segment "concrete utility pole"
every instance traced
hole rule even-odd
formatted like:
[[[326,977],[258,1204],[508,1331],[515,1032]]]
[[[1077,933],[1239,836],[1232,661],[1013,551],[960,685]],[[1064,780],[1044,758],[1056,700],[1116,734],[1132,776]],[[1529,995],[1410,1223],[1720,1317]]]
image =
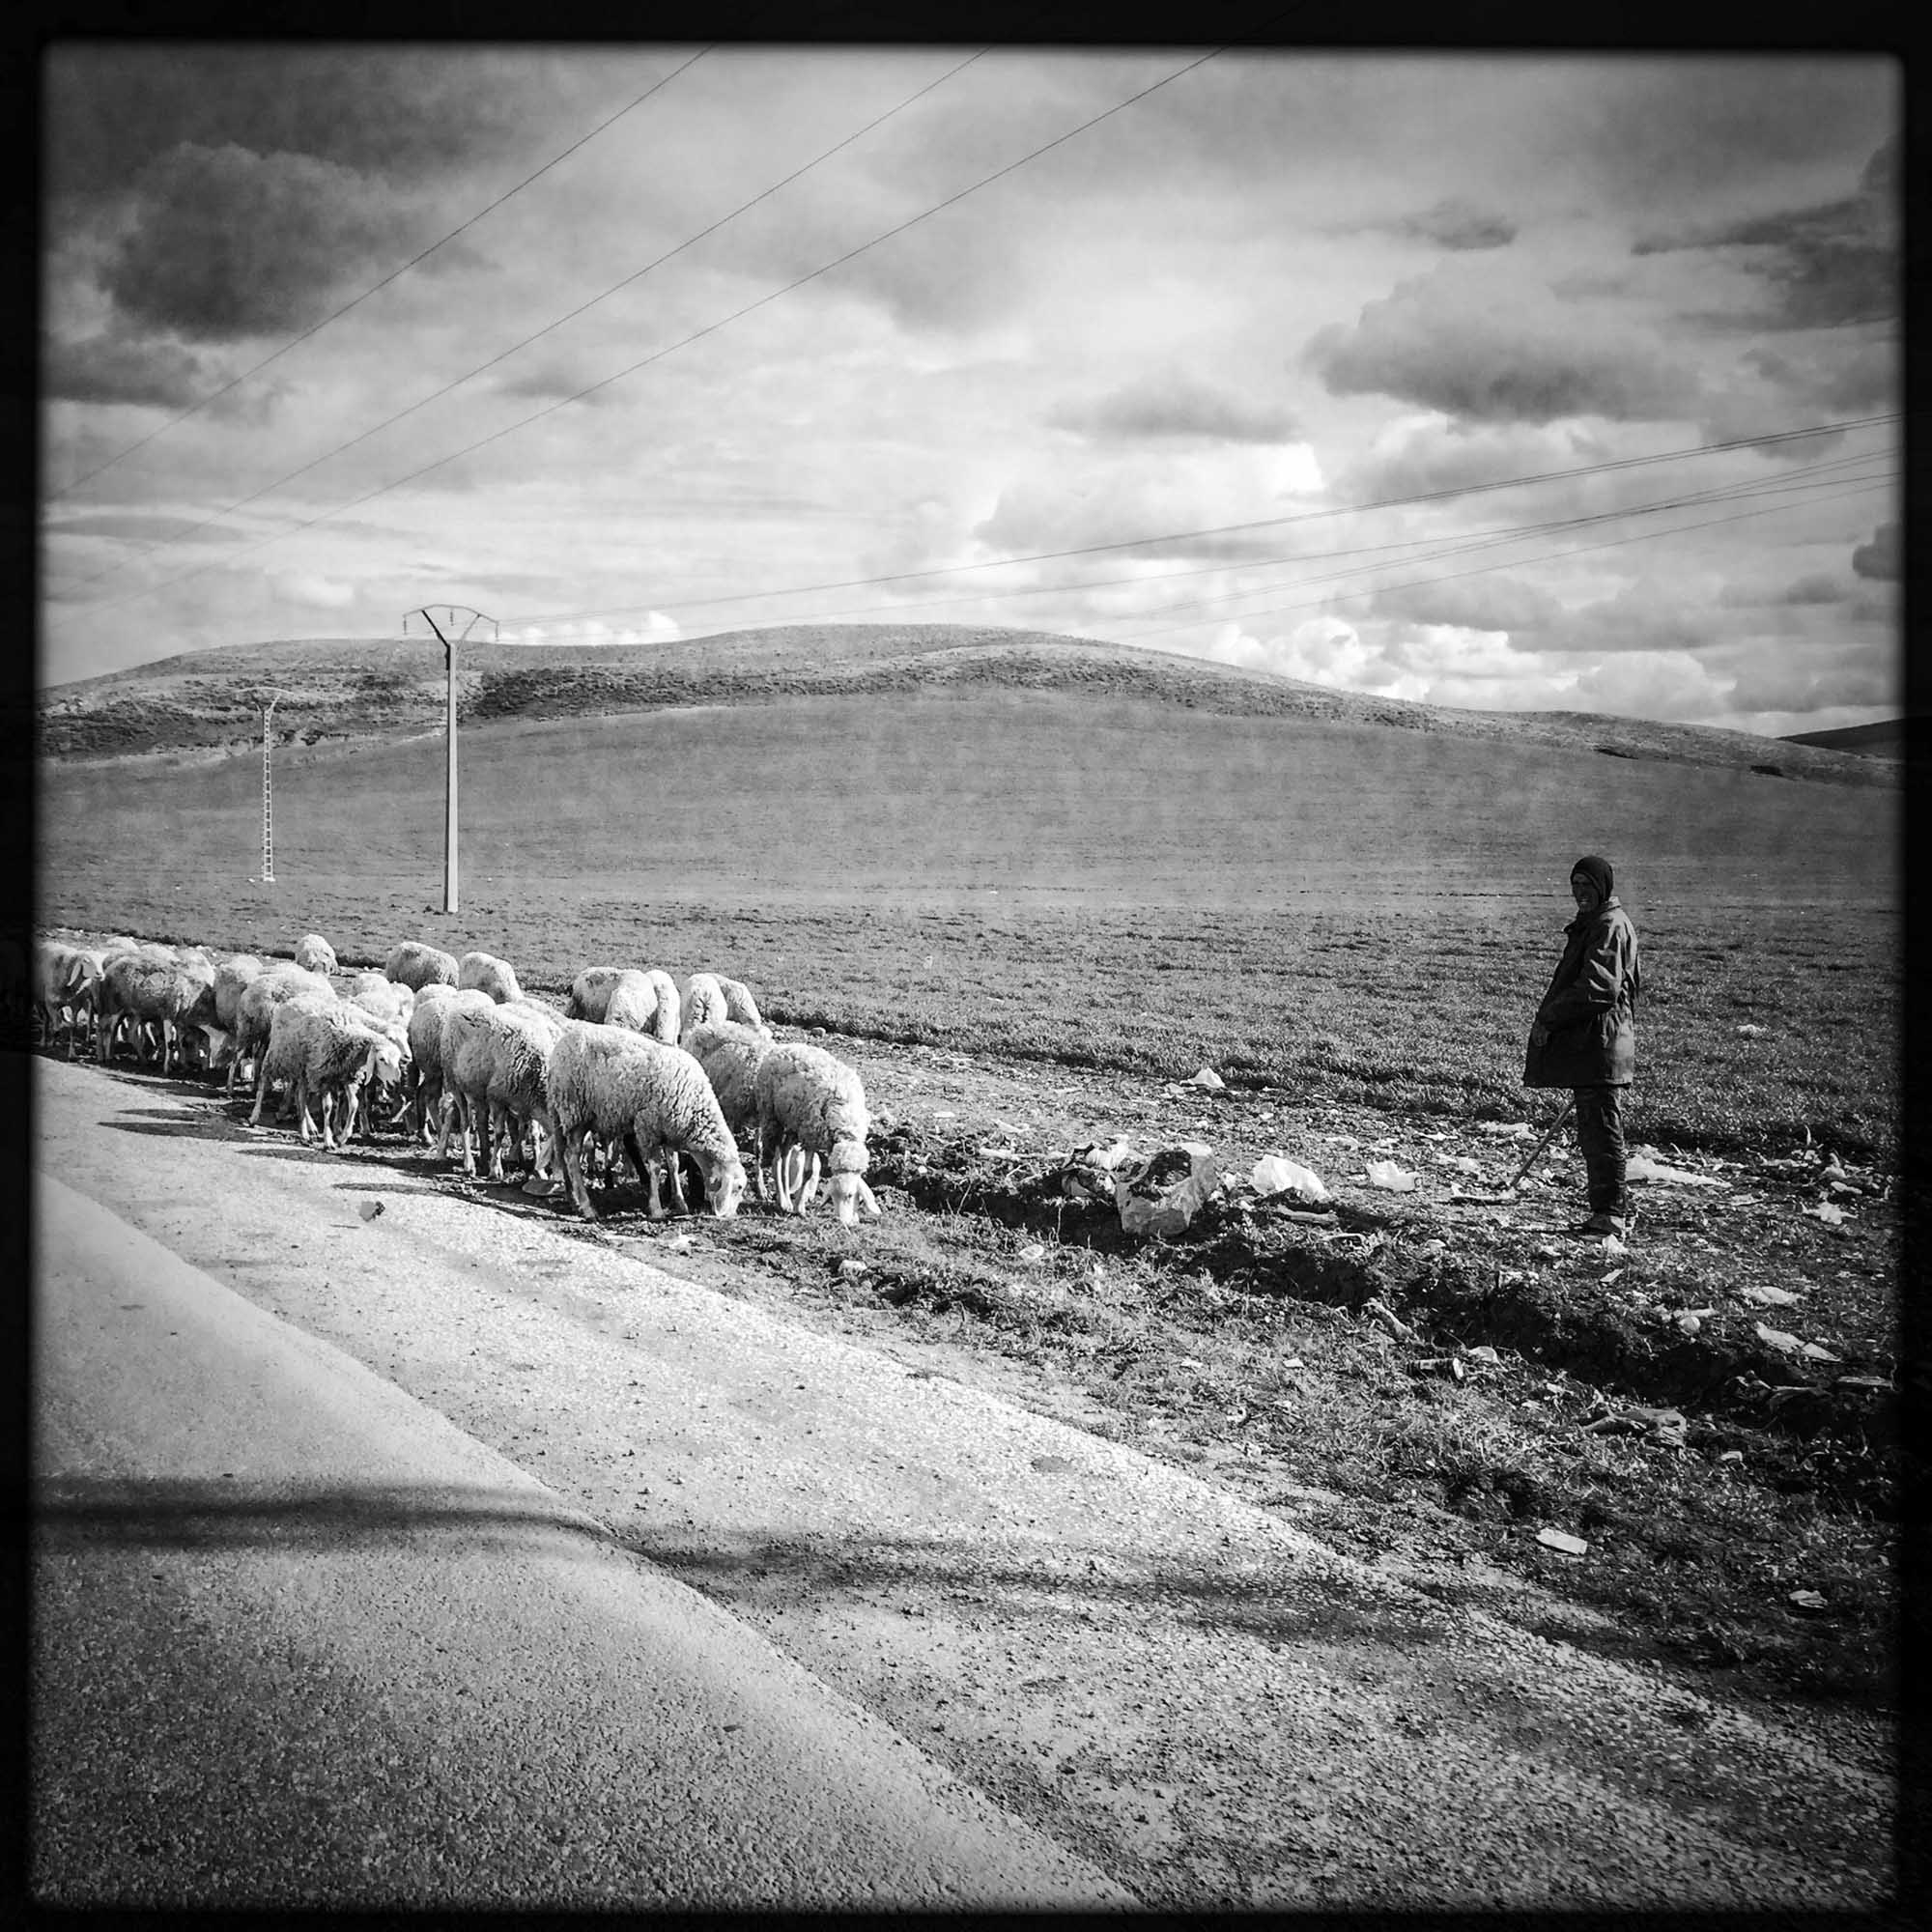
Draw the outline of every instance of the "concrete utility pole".
[[[405,614],[404,633],[408,637],[412,620],[419,617],[444,647],[446,664],[446,770],[444,914],[455,914],[459,909],[458,879],[458,798],[455,675],[457,643],[467,641],[477,625],[489,624],[493,641],[497,632],[497,620],[468,607],[435,607],[442,612],[440,625],[428,606]]]

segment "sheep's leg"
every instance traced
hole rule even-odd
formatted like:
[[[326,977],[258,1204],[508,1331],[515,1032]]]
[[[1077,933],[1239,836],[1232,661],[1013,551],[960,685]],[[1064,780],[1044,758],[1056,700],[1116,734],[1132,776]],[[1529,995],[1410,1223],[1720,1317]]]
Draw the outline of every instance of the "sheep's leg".
[[[486,1174],[491,1181],[500,1183],[505,1180],[505,1158],[506,1149],[514,1155],[516,1138],[514,1125],[499,1102],[487,1101],[484,1113],[484,1128],[488,1143]]]
[[[572,1199],[582,1218],[594,1222],[599,1218],[591,1203],[583,1176],[584,1144],[588,1132],[573,1125],[566,1127],[560,1122],[558,1133],[558,1149],[563,1163],[565,1178]]]
[[[460,1104],[458,1096],[445,1086],[439,1094],[439,1123],[434,1151],[437,1158],[446,1158],[450,1128]]]
[[[668,1149],[663,1153],[672,1205],[678,1213],[684,1215],[691,1211],[683,1184],[681,1153],[675,1149]]]
[[[771,1135],[774,1124],[761,1111],[757,1123],[757,1147],[754,1178],[758,1201],[762,1204],[769,1200],[767,1182],[767,1164],[771,1154]]]
[[[268,1065],[266,1051],[256,1056],[255,1093],[253,1109],[249,1119],[249,1124],[259,1126],[262,1122],[262,1116],[267,1094],[268,1079]]]
[[[802,1190],[799,1195],[799,1209],[802,1213],[810,1205],[816,1194],[820,1179],[820,1158],[816,1151],[810,1152],[810,1173],[805,1172],[806,1151],[802,1147],[799,1151],[801,1169]]]
[[[773,1173],[776,1183],[780,1211],[786,1214],[797,1210],[788,1179],[792,1151],[791,1147],[781,1134],[773,1164]]]

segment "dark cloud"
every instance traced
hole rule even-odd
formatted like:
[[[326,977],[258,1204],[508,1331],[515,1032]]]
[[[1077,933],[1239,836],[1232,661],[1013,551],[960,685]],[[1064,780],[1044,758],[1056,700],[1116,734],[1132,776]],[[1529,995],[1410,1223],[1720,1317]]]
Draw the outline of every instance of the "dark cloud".
[[[1669,231],[1638,240],[1633,252],[1639,255],[1693,249],[1738,248],[1747,250],[1742,265],[1766,281],[1773,300],[1769,311],[1754,318],[1758,326],[1799,329],[1832,327],[1893,321],[1900,310],[1898,214],[1895,189],[1899,140],[1894,136],[1870,156],[1856,193],[1839,201],[1782,211],[1716,226]]]
[[[524,51],[405,46],[89,44],[70,43],[49,56],[45,76],[46,182],[52,195],[117,196],[143,169],[183,144],[212,149],[234,144],[255,154],[306,156],[404,185],[437,180],[542,137],[547,106],[589,86],[607,93],[627,83],[587,63],[576,70]]]
[[[1903,575],[1899,544],[1900,526],[1895,522],[1879,525],[1871,541],[1855,548],[1851,561],[1854,572],[1861,578],[1885,581],[1896,581]]]
[[[1568,416],[1596,415],[1618,420],[1676,420],[1695,416],[1698,392],[1695,381],[1662,345],[1633,329],[1620,330],[1569,310],[1547,291],[1504,297],[1484,277],[1441,272],[1398,284],[1388,297],[1367,303],[1354,327],[1326,327],[1310,339],[1305,357],[1333,394],[1383,394],[1477,421],[1545,423]]]
[[[1480,208],[1464,198],[1450,196],[1439,200],[1431,207],[1383,225],[1392,232],[1455,251],[1486,250],[1508,246],[1517,237],[1518,227],[1501,213]]]
[[[213,522],[201,522],[159,514],[98,512],[47,521],[43,528],[50,538],[83,536],[105,537],[152,546],[185,541],[221,546],[234,542],[234,532]]]
[[[1837,605],[1847,602],[1852,595],[1851,587],[1824,573],[1816,573],[1796,580],[1780,587],[1755,583],[1734,583],[1725,586],[1719,598],[1719,605],[1727,609],[1758,610],[1788,607],[1807,608]]]
[[[321,318],[330,300],[377,268],[391,266],[411,238],[411,222],[378,183],[333,162],[293,154],[259,155],[233,144],[212,149],[183,143],[144,168],[136,185],[136,215],[103,264],[99,281],[128,322],[170,329],[191,339],[219,341],[301,327]]]
[[[1605,461],[1612,453],[1603,440],[1573,425],[1557,430],[1518,425],[1480,425],[1426,419],[1396,438],[1383,440],[1358,462],[1347,467],[1337,477],[1338,493],[1350,502],[1368,503],[1426,495],[1572,469]]]
[[[1065,406],[1049,413],[1051,423],[1098,440],[1138,440],[1151,439],[1183,439],[1235,443],[1281,444],[1297,440],[1302,434],[1295,416],[1281,405],[1228,389],[1180,371],[1169,371],[1146,377],[1094,401]]]
[[[1737,669],[1731,703],[1737,712],[1817,712],[1849,705],[1870,706],[1898,703],[1899,684],[1895,667],[1881,658],[1841,657],[1821,663],[1814,655],[1756,651]]]
[[[137,342],[109,330],[79,339],[49,338],[44,348],[42,370],[42,392],[46,399],[93,404],[130,404],[181,411],[192,408],[209,387],[196,357],[179,345],[163,341]]]

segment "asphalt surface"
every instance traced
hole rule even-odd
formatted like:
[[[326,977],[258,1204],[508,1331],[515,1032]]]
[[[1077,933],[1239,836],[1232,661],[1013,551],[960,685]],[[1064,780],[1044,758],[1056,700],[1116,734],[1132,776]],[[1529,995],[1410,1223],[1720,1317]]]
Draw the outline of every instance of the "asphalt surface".
[[[636,1835],[584,1833],[549,1775],[589,1711],[626,1741],[590,1764],[676,1762],[647,1818],[670,1819],[714,1737],[677,1726],[684,1694],[652,1702],[640,1685],[693,1662],[616,1671],[566,1634],[611,1598],[698,1607],[639,1557],[698,1587],[703,1614],[761,1643],[771,1690],[748,1803],[767,1822],[795,1792],[811,1844],[842,1829],[833,1795],[812,1796],[829,1711],[886,1752],[875,1785],[918,1792],[881,1887],[853,1896],[928,1899],[943,1871],[989,1895],[1045,1902],[1125,1894],[1158,1905],[1872,1907],[1889,1883],[1890,1785],[1806,1739],[1399,1585],[1207,1483],[866,1347],[812,1332],[652,1267],[613,1230],[590,1235],[505,1192],[451,1187],[442,1165],[394,1145],[336,1158],[238,1127],[193,1089],[39,1062],[39,1164],[234,1293],[222,1307],[283,1316],[319,1369],[317,1436],[294,1435],[266,1478],[242,1450],[285,1429],[291,1404],[213,1345],[229,1319],[168,1338],[97,1318],[64,1324],[92,1424],[69,1424],[51,1373],[41,1389],[42,1427],[70,1428],[46,1536],[37,1676],[65,1686],[36,1747],[58,1757],[35,1842],[127,1883],[170,1843],[195,1897],[235,1869],[289,1873],[273,1896],[319,1895],[295,1844],[300,1816],[367,1816],[402,1841],[350,1837],[439,1898],[596,1898],[612,1871],[637,1898],[823,1897],[824,1866],[702,1861],[669,1874]],[[469,1654],[432,1721],[395,1715],[383,1690],[434,1678],[425,1642],[514,1626],[460,1608],[462,1581],[487,1562],[506,1597],[523,1566],[551,1577],[625,1577],[525,1611],[549,1646],[624,1695],[573,1701],[577,1667],[523,1677],[515,1698]],[[215,1822],[263,1785],[289,1705],[354,1691],[342,1743],[320,1754],[325,1796],[261,1837]],[[475,1475],[469,1492],[327,1438],[323,1415],[350,1385],[337,1350],[356,1359],[361,1421],[403,1401]],[[445,1723],[530,1781],[495,1808],[410,1767],[392,1781],[384,1753]],[[177,1703],[231,1676],[246,1690],[198,1750],[129,1719],[156,1657],[183,1658]],[[127,1364],[189,1378],[147,1449],[121,1447]],[[92,1652],[62,1634],[85,1575],[105,1564],[131,1586]],[[340,1580],[358,1563],[371,1590],[394,1557],[411,1586],[381,1617],[351,1608]],[[971,1856],[916,1850],[931,1815],[981,1833]],[[216,1628],[192,1615],[210,1590],[248,1606]],[[262,1624],[265,1606],[297,1605],[303,1645]],[[164,1806],[175,1836],[126,1822]],[[765,1821],[738,1842],[763,1850],[782,1842]],[[507,1836],[474,1854],[479,1817]],[[785,1708],[806,1730],[785,1751]]]

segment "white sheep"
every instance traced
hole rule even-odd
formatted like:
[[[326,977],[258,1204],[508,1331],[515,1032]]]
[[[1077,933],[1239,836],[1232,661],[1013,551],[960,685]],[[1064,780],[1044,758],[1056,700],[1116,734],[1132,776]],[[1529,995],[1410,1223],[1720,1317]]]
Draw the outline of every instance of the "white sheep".
[[[523,995],[514,968],[506,961],[483,952],[473,951],[464,954],[458,963],[457,987],[461,990],[482,990],[498,1004],[520,999]]]
[[[474,1172],[470,1151],[470,1129],[475,1123],[473,1108],[451,1077],[458,1054],[469,1040],[481,1036],[481,1016],[499,1004],[481,988],[455,988],[450,997],[437,1002],[437,1037],[431,1056],[440,1092],[436,1118],[439,1123],[435,1144],[436,1157],[446,1157],[452,1125],[460,1130],[463,1142],[462,1159],[466,1172]]]
[[[327,940],[319,934],[309,932],[298,942],[295,950],[294,958],[296,964],[303,969],[320,974],[333,974],[337,969],[337,960],[335,952]]]
[[[299,1139],[310,1140],[308,1099],[316,1097],[325,1151],[348,1146],[360,1095],[371,1078],[398,1079],[402,1071],[403,1050],[355,1009],[331,997],[309,993],[288,1001],[274,1009],[268,1045],[261,1057],[256,1105],[250,1124],[258,1124],[269,1083],[279,1078],[293,1080]],[[340,1141],[331,1136],[331,1120],[339,1106],[344,1123]]]
[[[477,1122],[488,1179],[502,1181],[505,1148],[516,1149],[526,1123],[542,1125],[554,1146],[545,1080],[548,1058],[565,1023],[552,1010],[532,1002],[519,1001],[469,1009],[452,1021],[444,1037],[446,1051],[443,1068],[445,1120],[460,1106],[467,1118]],[[463,1164],[466,1175],[476,1172],[465,1128]],[[538,1150],[537,1167],[549,1165]]]
[[[435,1129],[441,1122],[443,1081],[440,1052],[442,1021],[450,1003],[459,999],[495,1005],[478,992],[461,993],[449,982],[431,982],[419,990],[406,1032],[411,1054],[409,1117],[411,1134],[431,1145],[439,1138]]]
[[[134,1024],[137,1063],[142,1057],[140,1028],[143,1022],[154,1022],[159,1027],[162,1073],[172,1071],[180,1031],[185,1028],[213,1024],[213,976],[169,955],[163,958],[151,953],[124,952],[116,953],[104,966],[99,1002],[99,1026],[97,1037],[97,1056],[103,1065],[110,1058],[124,1018]]]
[[[668,1045],[677,1043],[680,997],[671,976],[660,970],[623,972],[610,990],[602,1022],[645,1035]]]
[[[765,1199],[765,1173],[768,1162],[776,1179],[781,1211],[804,1211],[816,1190],[819,1156],[824,1156],[828,1196],[841,1224],[856,1227],[861,1207],[875,1216],[880,1210],[863,1177],[869,1161],[866,1143],[870,1122],[858,1071],[821,1048],[798,1042],[775,1043],[760,1061],[754,1079],[758,1137],[756,1161],[759,1198]],[[793,1153],[810,1156],[810,1171],[794,1201],[786,1185],[786,1163]]]
[[[399,1020],[406,1026],[416,998],[415,991],[372,969],[358,973],[342,996],[346,1002],[362,1008],[378,1017]]]
[[[36,943],[33,965],[35,1001],[42,1020],[43,1044],[50,1050],[64,1037],[70,1061],[76,1057],[76,1040],[86,1032],[103,965],[99,953],[41,936]]]
[[[698,1026],[725,1019],[770,1034],[748,986],[732,978],[707,973],[696,973],[687,981],[682,996],[684,1031],[688,1033]]]
[[[681,1043],[702,1066],[717,1097],[726,1124],[741,1143],[754,1136],[757,1116],[755,1083],[758,1066],[774,1043],[770,1034],[723,1018],[688,1031]]]
[[[709,1212],[721,1218],[734,1214],[745,1188],[746,1171],[702,1067],[684,1050],[629,1031],[589,1022],[567,1021],[551,1054],[547,1086],[551,1118],[574,1201],[583,1219],[597,1220],[582,1175],[582,1140],[587,1133],[621,1139],[639,1175],[648,1177],[650,1217],[662,1218],[656,1161],[661,1154],[668,1161],[672,1201],[681,1212],[687,1209],[675,1156],[690,1152],[702,1178]]]
[[[564,1011],[567,1019],[603,1022],[612,989],[631,969],[613,966],[587,968],[578,974],[572,984]]]
[[[389,980],[419,992],[428,984],[444,984],[454,987],[458,981],[459,964],[454,956],[425,942],[403,941],[391,950],[385,961],[384,972]]]
[[[273,1010],[278,1006],[303,994],[326,994],[331,999],[336,997],[332,982],[325,976],[312,973],[285,961],[267,967],[244,987],[238,1002],[226,1090],[231,1096],[244,1060],[258,1060],[268,1042]]]

